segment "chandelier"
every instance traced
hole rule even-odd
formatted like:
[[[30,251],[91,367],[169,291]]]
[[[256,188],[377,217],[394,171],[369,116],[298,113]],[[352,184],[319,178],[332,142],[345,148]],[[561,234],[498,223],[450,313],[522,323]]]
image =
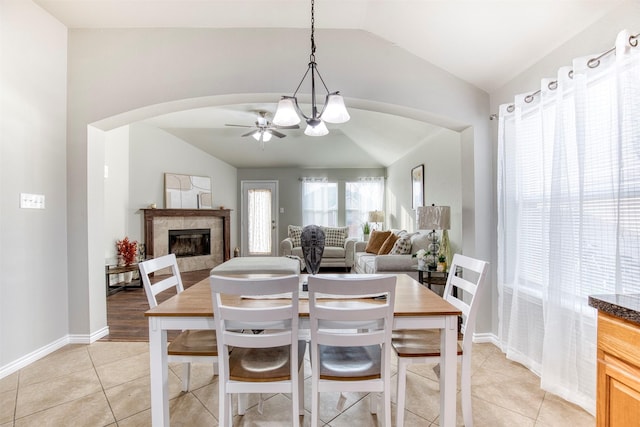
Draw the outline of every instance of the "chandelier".
[[[324,122],[337,124],[347,122],[350,118],[345,106],[343,98],[338,91],[330,92],[327,87],[318,70],[315,60],[315,54],[316,48],[314,36],[314,0],[311,0],[311,52],[308,67],[299,84],[292,96],[283,96],[279,102],[273,120],[274,124],[280,126],[289,126],[298,124],[301,121],[300,116],[304,118],[307,124],[304,134],[310,136],[322,136],[329,133],[329,132]],[[296,95],[302,84],[309,73],[311,77],[311,97],[312,103],[310,116],[307,116],[299,107]],[[326,92],[324,105],[319,111],[316,102],[316,92],[315,88],[316,76],[322,84]]]

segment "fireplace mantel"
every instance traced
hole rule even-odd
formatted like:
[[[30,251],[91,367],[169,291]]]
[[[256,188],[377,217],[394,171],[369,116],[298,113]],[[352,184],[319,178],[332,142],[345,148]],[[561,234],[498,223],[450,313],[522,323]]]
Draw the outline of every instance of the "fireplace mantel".
[[[144,229],[146,254],[148,258],[153,258],[154,254],[154,231],[153,222],[155,217],[220,217],[223,221],[223,256],[225,261],[230,260],[230,209],[141,209],[144,213]]]

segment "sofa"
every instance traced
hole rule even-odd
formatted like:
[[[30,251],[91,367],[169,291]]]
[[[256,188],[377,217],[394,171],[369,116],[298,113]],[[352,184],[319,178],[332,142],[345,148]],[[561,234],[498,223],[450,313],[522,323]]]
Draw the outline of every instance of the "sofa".
[[[393,230],[385,232],[374,231],[367,242],[360,241],[355,243],[354,254],[353,272],[360,274],[394,274],[405,273],[417,280],[418,276],[417,268],[417,259],[411,256],[420,249],[427,250],[430,242],[426,233],[408,233],[403,230]],[[376,243],[381,240],[388,244],[384,247]],[[392,240],[392,247],[387,239]]]
[[[355,244],[357,239],[348,237],[348,227],[329,227],[321,226],[325,234],[325,246],[321,262],[319,267],[341,267],[350,270],[353,265]],[[280,244],[280,255],[290,257],[299,257],[302,261],[303,257],[301,242],[302,226],[288,225],[288,237],[283,240]]]

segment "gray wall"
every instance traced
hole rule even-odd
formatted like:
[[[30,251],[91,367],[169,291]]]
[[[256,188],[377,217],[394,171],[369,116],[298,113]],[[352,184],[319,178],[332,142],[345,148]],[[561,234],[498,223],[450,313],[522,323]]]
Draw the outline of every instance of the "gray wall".
[[[453,253],[462,251],[462,235],[465,230],[462,218],[463,203],[462,194],[462,150],[460,133],[449,130],[443,128],[439,133],[430,138],[414,150],[393,164],[388,169],[386,213],[390,223],[390,227],[412,231],[416,231],[415,222],[415,211],[412,206],[411,169],[421,164],[425,167],[425,191],[424,200],[426,206],[432,204],[451,206],[451,229],[448,231]]]
[[[0,379],[10,368],[9,363],[47,346],[55,347],[66,343],[69,307],[68,303],[67,268],[68,259],[66,253],[67,238],[66,179],[66,99],[67,93],[66,70],[67,32],[66,28],[32,3],[23,0],[0,3],[0,183]],[[19,209],[19,197],[22,192],[45,195],[45,210]]]

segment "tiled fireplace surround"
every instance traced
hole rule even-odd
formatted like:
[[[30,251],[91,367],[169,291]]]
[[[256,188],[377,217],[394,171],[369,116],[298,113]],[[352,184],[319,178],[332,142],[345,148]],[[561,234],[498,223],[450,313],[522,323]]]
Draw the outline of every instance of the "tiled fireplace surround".
[[[158,257],[168,254],[168,230],[203,229],[211,229],[211,254],[208,255],[178,258],[178,264],[180,271],[189,271],[210,269],[230,258],[229,240],[230,210],[226,209],[221,210],[197,209],[144,209],[145,244],[148,257]]]

